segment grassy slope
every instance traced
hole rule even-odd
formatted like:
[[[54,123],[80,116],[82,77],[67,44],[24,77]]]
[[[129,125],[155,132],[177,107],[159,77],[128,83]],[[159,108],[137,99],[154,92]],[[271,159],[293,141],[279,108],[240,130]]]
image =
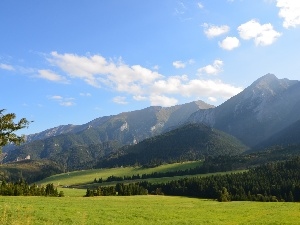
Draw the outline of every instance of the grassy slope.
[[[170,177],[154,178],[131,180],[122,181],[122,183],[128,184],[129,183],[134,183],[142,181],[147,181],[151,183],[164,183],[169,182],[173,180],[178,180],[183,178],[200,177],[204,177],[214,175],[222,175],[226,174],[233,173],[245,172],[247,170],[235,170],[237,171],[220,172],[214,173],[200,174],[190,175],[176,176]],[[118,183],[120,183],[120,181],[115,181],[111,182],[105,182],[98,184],[100,183],[94,183],[77,185],[71,186],[75,188],[85,189],[89,188],[92,189],[96,188],[99,186],[106,186],[115,185]],[[63,191],[66,189],[65,188],[61,190]]]
[[[108,177],[112,175],[117,176],[130,176],[140,174],[150,174],[154,172],[166,172],[170,171],[183,170],[199,166],[203,162],[198,161],[192,162],[178,163],[162,165],[154,168],[129,167],[122,168],[100,169],[86,170],[60,174],[49,177],[37,183],[44,185],[48,183],[53,183],[54,185],[67,186],[78,184],[84,184],[93,182],[95,178],[99,179],[100,178],[106,179]]]
[[[141,196],[119,197],[102,197],[86,198],[80,197],[50,198],[44,197],[4,197],[0,196],[0,224],[6,225],[19,224],[62,224],[66,225],[71,224],[173,224],[229,224],[233,225],[238,224],[299,224],[300,210],[300,205],[296,203],[280,203],[242,202],[235,202],[221,203],[214,201],[193,198],[158,196]]]

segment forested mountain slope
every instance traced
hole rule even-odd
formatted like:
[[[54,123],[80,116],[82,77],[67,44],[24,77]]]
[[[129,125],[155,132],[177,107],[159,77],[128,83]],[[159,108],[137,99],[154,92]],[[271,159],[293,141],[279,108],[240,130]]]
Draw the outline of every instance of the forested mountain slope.
[[[207,156],[230,155],[240,154],[248,148],[241,143],[241,142],[232,136],[203,124],[187,124],[169,132],[145,140],[135,145],[125,146],[115,153],[108,156],[109,157],[98,164],[99,167],[121,165],[132,165],[137,164],[146,165],[158,165],[162,163],[202,159]]]

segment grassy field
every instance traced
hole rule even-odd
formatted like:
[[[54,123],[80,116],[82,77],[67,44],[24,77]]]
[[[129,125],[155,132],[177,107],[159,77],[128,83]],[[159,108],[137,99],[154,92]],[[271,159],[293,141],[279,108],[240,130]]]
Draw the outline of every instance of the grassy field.
[[[81,171],[76,171],[68,173],[60,174],[49,177],[37,183],[44,185],[48,183],[52,183],[57,186],[66,186],[84,184],[93,182],[95,178],[99,179],[100,178],[106,179],[108,177],[112,175],[117,176],[130,176],[140,174],[150,174],[154,172],[166,172],[170,171],[183,170],[196,167],[202,164],[199,160],[194,162],[176,163],[163,165],[153,168],[129,167],[120,168],[102,169],[85,170]]]
[[[176,176],[170,177],[154,178],[131,180],[126,180],[121,182],[125,184],[140,182],[141,181],[147,181],[151,183],[165,183],[174,180],[178,180],[183,178],[200,177],[204,177],[214,175],[222,175],[230,173],[237,173],[247,171],[245,170],[235,170],[237,171],[220,172],[214,173],[200,174],[190,175]],[[118,183],[120,183],[120,181],[111,181],[113,182],[94,183],[83,184],[77,185],[72,185],[73,188],[84,189],[91,188],[89,189],[94,189],[98,187],[99,186],[108,186],[115,185]],[[63,189],[62,189],[63,191],[65,190]]]
[[[67,197],[61,198],[39,197],[6,197],[0,196],[0,224],[6,225],[33,224],[76,224],[80,225],[89,224],[120,224],[124,225],[129,224],[190,224],[226,224],[230,225],[241,224],[299,224],[300,212],[300,203],[286,203],[232,202],[222,203],[210,200],[204,200],[193,198],[160,196],[100,197],[87,198],[81,197]]]

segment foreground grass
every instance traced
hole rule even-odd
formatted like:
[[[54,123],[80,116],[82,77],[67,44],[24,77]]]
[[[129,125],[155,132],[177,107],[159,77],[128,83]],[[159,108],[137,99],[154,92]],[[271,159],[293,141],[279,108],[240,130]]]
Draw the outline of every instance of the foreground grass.
[[[81,197],[50,198],[44,197],[6,197],[0,196],[0,224],[66,224],[138,224],[228,224],[232,225],[237,224],[299,224],[300,212],[300,204],[296,203],[271,203],[249,202],[236,202],[220,203],[215,201],[181,197],[154,196],[104,197],[85,198]]]
[[[132,167],[125,167],[105,169],[97,169],[78,171],[55,175],[47,178],[37,183],[38,184],[46,185],[48,183],[52,183],[57,186],[66,186],[84,184],[93,182],[95,178],[98,179],[102,177],[104,179],[112,175],[117,176],[130,176],[140,174],[150,174],[154,172],[166,172],[180,170],[185,170],[191,168],[195,168],[203,163],[200,161],[194,161],[192,162],[178,163],[162,165],[157,167],[152,168]]]

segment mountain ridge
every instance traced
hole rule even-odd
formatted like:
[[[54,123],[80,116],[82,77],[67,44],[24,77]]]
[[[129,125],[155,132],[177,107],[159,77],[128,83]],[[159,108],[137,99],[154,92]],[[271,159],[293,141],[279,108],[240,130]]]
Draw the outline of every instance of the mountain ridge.
[[[204,123],[230,134],[236,137],[249,146],[254,146],[263,140],[294,122],[300,118],[300,113],[295,115],[294,111],[300,112],[300,85],[300,81],[291,81],[287,79],[278,79],[274,74],[267,74],[254,82],[237,95],[229,99],[219,106],[212,109],[204,110],[199,110],[191,115],[191,117],[187,121]]]
[[[232,97],[219,106],[215,107],[202,101],[197,101],[171,107],[151,106],[144,109],[129,112],[125,112],[115,115],[100,117],[82,125],[66,125],[47,130],[40,134],[35,134],[31,139],[32,141],[7,152],[7,156],[4,160],[12,161],[19,157],[23,158],[27,155],[31,155],[32,159],[53,158],[58,157],[63,164],[67,164],[70,169],[80,168],[87,163],[100,158],[104,158],[118,151],[119,147],[135,145],[147,139],[170,132],[184,125],[193,124],[203,124],[212,129],[219,130],[238,139],[245,145],[250,147],[254,147],[291,125],[300,119],[300,82],[286,79],[278,79],[274,74],[266,74],[254,82],[237,95]],[[36,140],[33,138],[41,138]]]

